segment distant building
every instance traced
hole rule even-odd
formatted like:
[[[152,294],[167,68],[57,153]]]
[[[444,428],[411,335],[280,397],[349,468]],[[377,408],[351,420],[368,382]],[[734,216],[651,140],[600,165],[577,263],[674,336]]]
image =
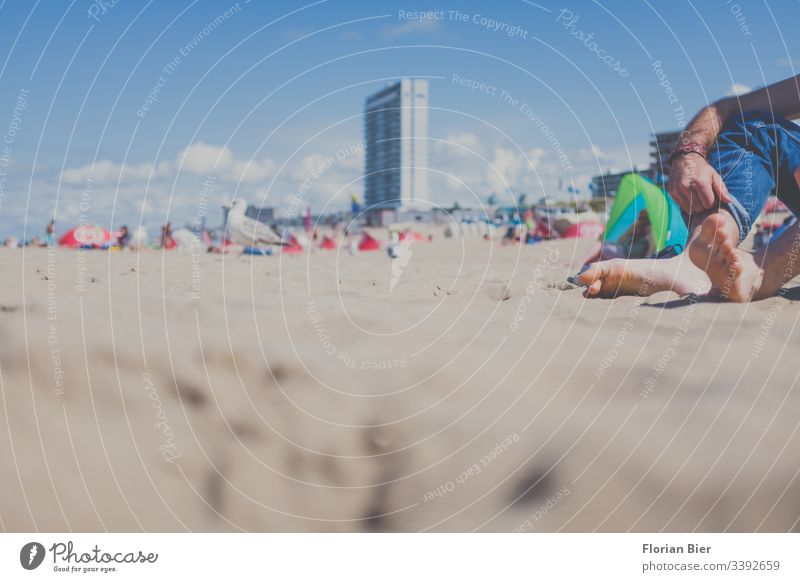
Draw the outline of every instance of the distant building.
[[[653,133],[650,142],[651,150],[650,154],[651,160],[650,166],[641,174],[663,187],[668,178],[670,170],[669,158],[680,140],[681,131]],[[632,171],[638,173],[635,166],[633,170],[611,174],[610,172],[593,177],[590,187],[593,197],[615,197],[621,178]]]
[[[627,174],[631,173],[631,170],[620,173],[608,173],[599,175],[592,178],[590,188],[593,198],[598,198],[615,197],[621,180]],[[633,172],[637,171],[635,167]]]
[[[648,176],[655,182],[659,184],[665,183],[669,175],[670,170],[669,157],[677,145],[680,138],[681,131],[673,131],[671,132],[662,132],[653,134],[650,142],[651,150],[651,163],[648,172]]]
[[[384,88],[366,99],[364,115],[364,128],[366,152],[365,173],[365,202],[368,207],[372,206],[378,209],[396,209],[402,206],[414,206],[415,201],[427,200],[428,134],[428,112],[429,94],[428,81],[419,79],[403,79]]]

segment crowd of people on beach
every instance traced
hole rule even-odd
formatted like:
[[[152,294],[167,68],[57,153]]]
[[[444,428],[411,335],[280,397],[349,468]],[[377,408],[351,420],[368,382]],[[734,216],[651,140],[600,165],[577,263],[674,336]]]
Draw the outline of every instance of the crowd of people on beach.
[[[193,229],[186,227],[174,229],[169,221],[161,227],[159,238],[149,242],[146,228],[141,225],[132,230],[126,225],[121,225],[117,231],[108,231],[99,227],[87,225],[71,228],[57,238],[55,220],[50,220],[46,227],[44,236],[37,236],[21,241],[15,237],[6,237],[2,246],[6,248],[39,247],[43,248],[62,247],[77,249],[97,249],[115,251],[128,250],[132,251],[153,250],[265,255],[269,255],[279,251],[291,253],[309,249],[320,249],[329,250],[344,247],[353,255],[362,251],[387,250],[391,253],[405,240],[432,241],[432,235],[423,236],[407,225],[394,225],[388,228],[388,236],[386,240],[375,238],[360,225],[349,224],[346,228],[341,221],[335,220],[321,230],[315,226],[296,229],[261,223],[257,226],[261,233],[261,238],[254,237],[251,231],[241,232],[240,224],[228,222],[227,226],[214,229],[201,228]],[[270,243],[263,242],[264,231],[269,233]]]
[[[14,236],[4,237],[2,246],[6,248],[37,247],[43,248],[56,246],[94,248],[116,250],[129,249],[133,250],[150,249],[160,249],[171,250],[177,248],[179,243],[173,235],[172,227],[169,222],[162,226],[159,238],[152,242],[148,240],[146,228],[140,225],[133,233],[126,224],[121,225],[117,231],[110,231],[94,226],[80,226],[70,229],[60,240],[56,235],[56,221],[52,218],[45,228],[43,237],[36,235],[28,239],[20,239]],[[210,240],[209,232],[204,229],[200,235],[203,239]]]
[[[733,301],[747,301],[773,296],[800,272],[800,225],[795,216],[800,210],[800,127],[787,119],[800,117],[800,75],[743,95],[721,99],[702,109],[681,133],[679,143],[669,158],[668,194],[681,211],[686,244],[673,245],[654,254],[653,226],[648,211],[641,211],[624,234],[611,245],[605,240],[593,249],[580,272],[568,280],[585,288],[586,297],[615,297],[621,295],[645,295],[669,289],[682,295],[711,293]],[[132,232],[125,224],[113,233],[93,227],[98,238],[88,241],[80,238],[68,246],[119,249],[173,249],[196,244],[211,252],[225,252],[228,246],[245,248],[246,240],[265,239],[286,249],[307,247],[318,235],[309,228],[310,208],[306,219],[305,245],[293,233],[279,233],[245,216],[246,202],[234,202],[226,231],[215,240],[208,230],[172,229],[170,222],[162,226],[158,240],[149,243],[143,226]],[[560,229],[551,210],[532,207],[520,210],[513,220],[508,220],[502,243],[532,243],[567,236],[587,236],[586,221],[570,223]],[[5,247],[65,245],[63,236],[57,241],[55,220],[49,221],[43,235],[23,241],[8,236],[3,243]],[[792,215],[776,226],[758,227],[757,218],[769,204],[779,204]],[[230,218],[238,210],[238,241],[227,238],[232,225]],[[748,252],[739,247],[755,231],[754,252]],[[590,208],[572,208],[574,215],[591,214]],[[602,232],[603,225],[588,221]]]

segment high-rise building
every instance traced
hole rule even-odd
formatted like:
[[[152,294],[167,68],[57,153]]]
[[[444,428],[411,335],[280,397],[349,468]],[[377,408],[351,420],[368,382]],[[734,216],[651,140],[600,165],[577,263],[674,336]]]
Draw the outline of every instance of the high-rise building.
[[[615,197],[622,178],[630,173],[630,171],[613,174],[610,172],[593,177],[591,182],[590,189],[593,198],[610,198]],[[634,167],[634,172],[637,172]]]
[[[669,175],[670,169],[669,157],[679,142],[681,133],[680,131],[673,131],[671,132],[662,132],[653,134],[650,142],[652,159],[649,171],[649,177],[657,183],[664,183]]]
[[[415,201],[427,199],[428,143],[428,110],[429,96],[428,81],[421,79],[403,79],[389,85],[366,99],[364,121],[366,157],[365,170],[365,201],[368,207],[379,209],[394,209],[404,206],[413,206]]]
[[[669,157],[679,142],[681,135],[681,131],[672,131],[670,132],[661,132],[652,134],[650,141],[651,150],[650,154],[651,160],[649,168],[641,174],[663,187],[667,183],[670,170]],[[614,197],[621,180],[629,171],[614,174],[610,172],[593,177],[590,188],[594,197]],[[638,173],[638,169],[634,166],[633,172]]]

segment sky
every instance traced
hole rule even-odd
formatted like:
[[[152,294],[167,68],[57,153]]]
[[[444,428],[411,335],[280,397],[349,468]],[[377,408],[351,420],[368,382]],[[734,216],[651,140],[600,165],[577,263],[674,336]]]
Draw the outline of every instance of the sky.
[[[398,77],[430,79],[430,204],[476,206],[494,192],[502,202],[524,193],[532,200],[570,197],[569,185],[586,195],[593,174],[648,166],[650,133],[681,128],[699,108],[716,99],[792,76],[800,66],[800,39],[796,33],[800,4],[787,1],[607,1],[535,2],[524,0],[428,2],[274,1],[135,2],[131,0],[9,0],[0,5],[0,237],[41,235],[48,220],[55,216],[60,231],[84,221],[109,228],[145,223],[153,236],[166,220],[179,227],[203,216],[211,227],[222,222],[221,206],[238,196],[288,215],[307,203],[315,212],[347,208],[352,193],[363,199],[363,107],[365,98]]]

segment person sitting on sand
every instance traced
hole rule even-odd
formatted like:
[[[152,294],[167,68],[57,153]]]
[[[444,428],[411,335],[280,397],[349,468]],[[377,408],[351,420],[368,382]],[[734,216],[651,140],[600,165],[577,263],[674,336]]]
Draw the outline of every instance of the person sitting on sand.
[[[129,228],[125,225],[121,225],[120,229],[116,235],[116,244],[119,248],[124,249],[128,245],[130,238]]]
[[[600,240],[593,245],[582,264],[593,263],[618,258],[638,259],[646,257],[652,254],[654,250],[654,243],[652,235],[652,225],[646,210],[642,210],[637,218],[625,233],[619,238],[617,243]]]
[[[167,222],[162,228],[161,241],[161,248],[167,250],[171,250],[176,248],[177,244],[172,235],[171,223]]]
[[[500,243],[504,245],[520,242],[521,238],[521,225],[513,221],[508,227]]]
[[[688,219],[689,236],[687,253],[666,259],[616,260],[598,262],[585,267],[575,278],[586,290],[586,296],[648,295],[662,290],[672,290],[682,295],[691,293],[702,294],[713,290],[731,301],[743,302],[771,297],[800,272],[800,222],[794,223],[762,250],[750,253],[737,248],[747,236],[770,195],[774,193],[796,216],[800,211],[800,127],[786,119],[800,117],[800,79],[799,75],[741,96],[722,99],[701,110],[682,133],[678,146],[670,157],[671,166],[668,191]]]
[[[642,210],[638,217],[627,231],[620,237],[619,242],[629,258],[643,258],[653,253],[652,227],[647,210]]]

